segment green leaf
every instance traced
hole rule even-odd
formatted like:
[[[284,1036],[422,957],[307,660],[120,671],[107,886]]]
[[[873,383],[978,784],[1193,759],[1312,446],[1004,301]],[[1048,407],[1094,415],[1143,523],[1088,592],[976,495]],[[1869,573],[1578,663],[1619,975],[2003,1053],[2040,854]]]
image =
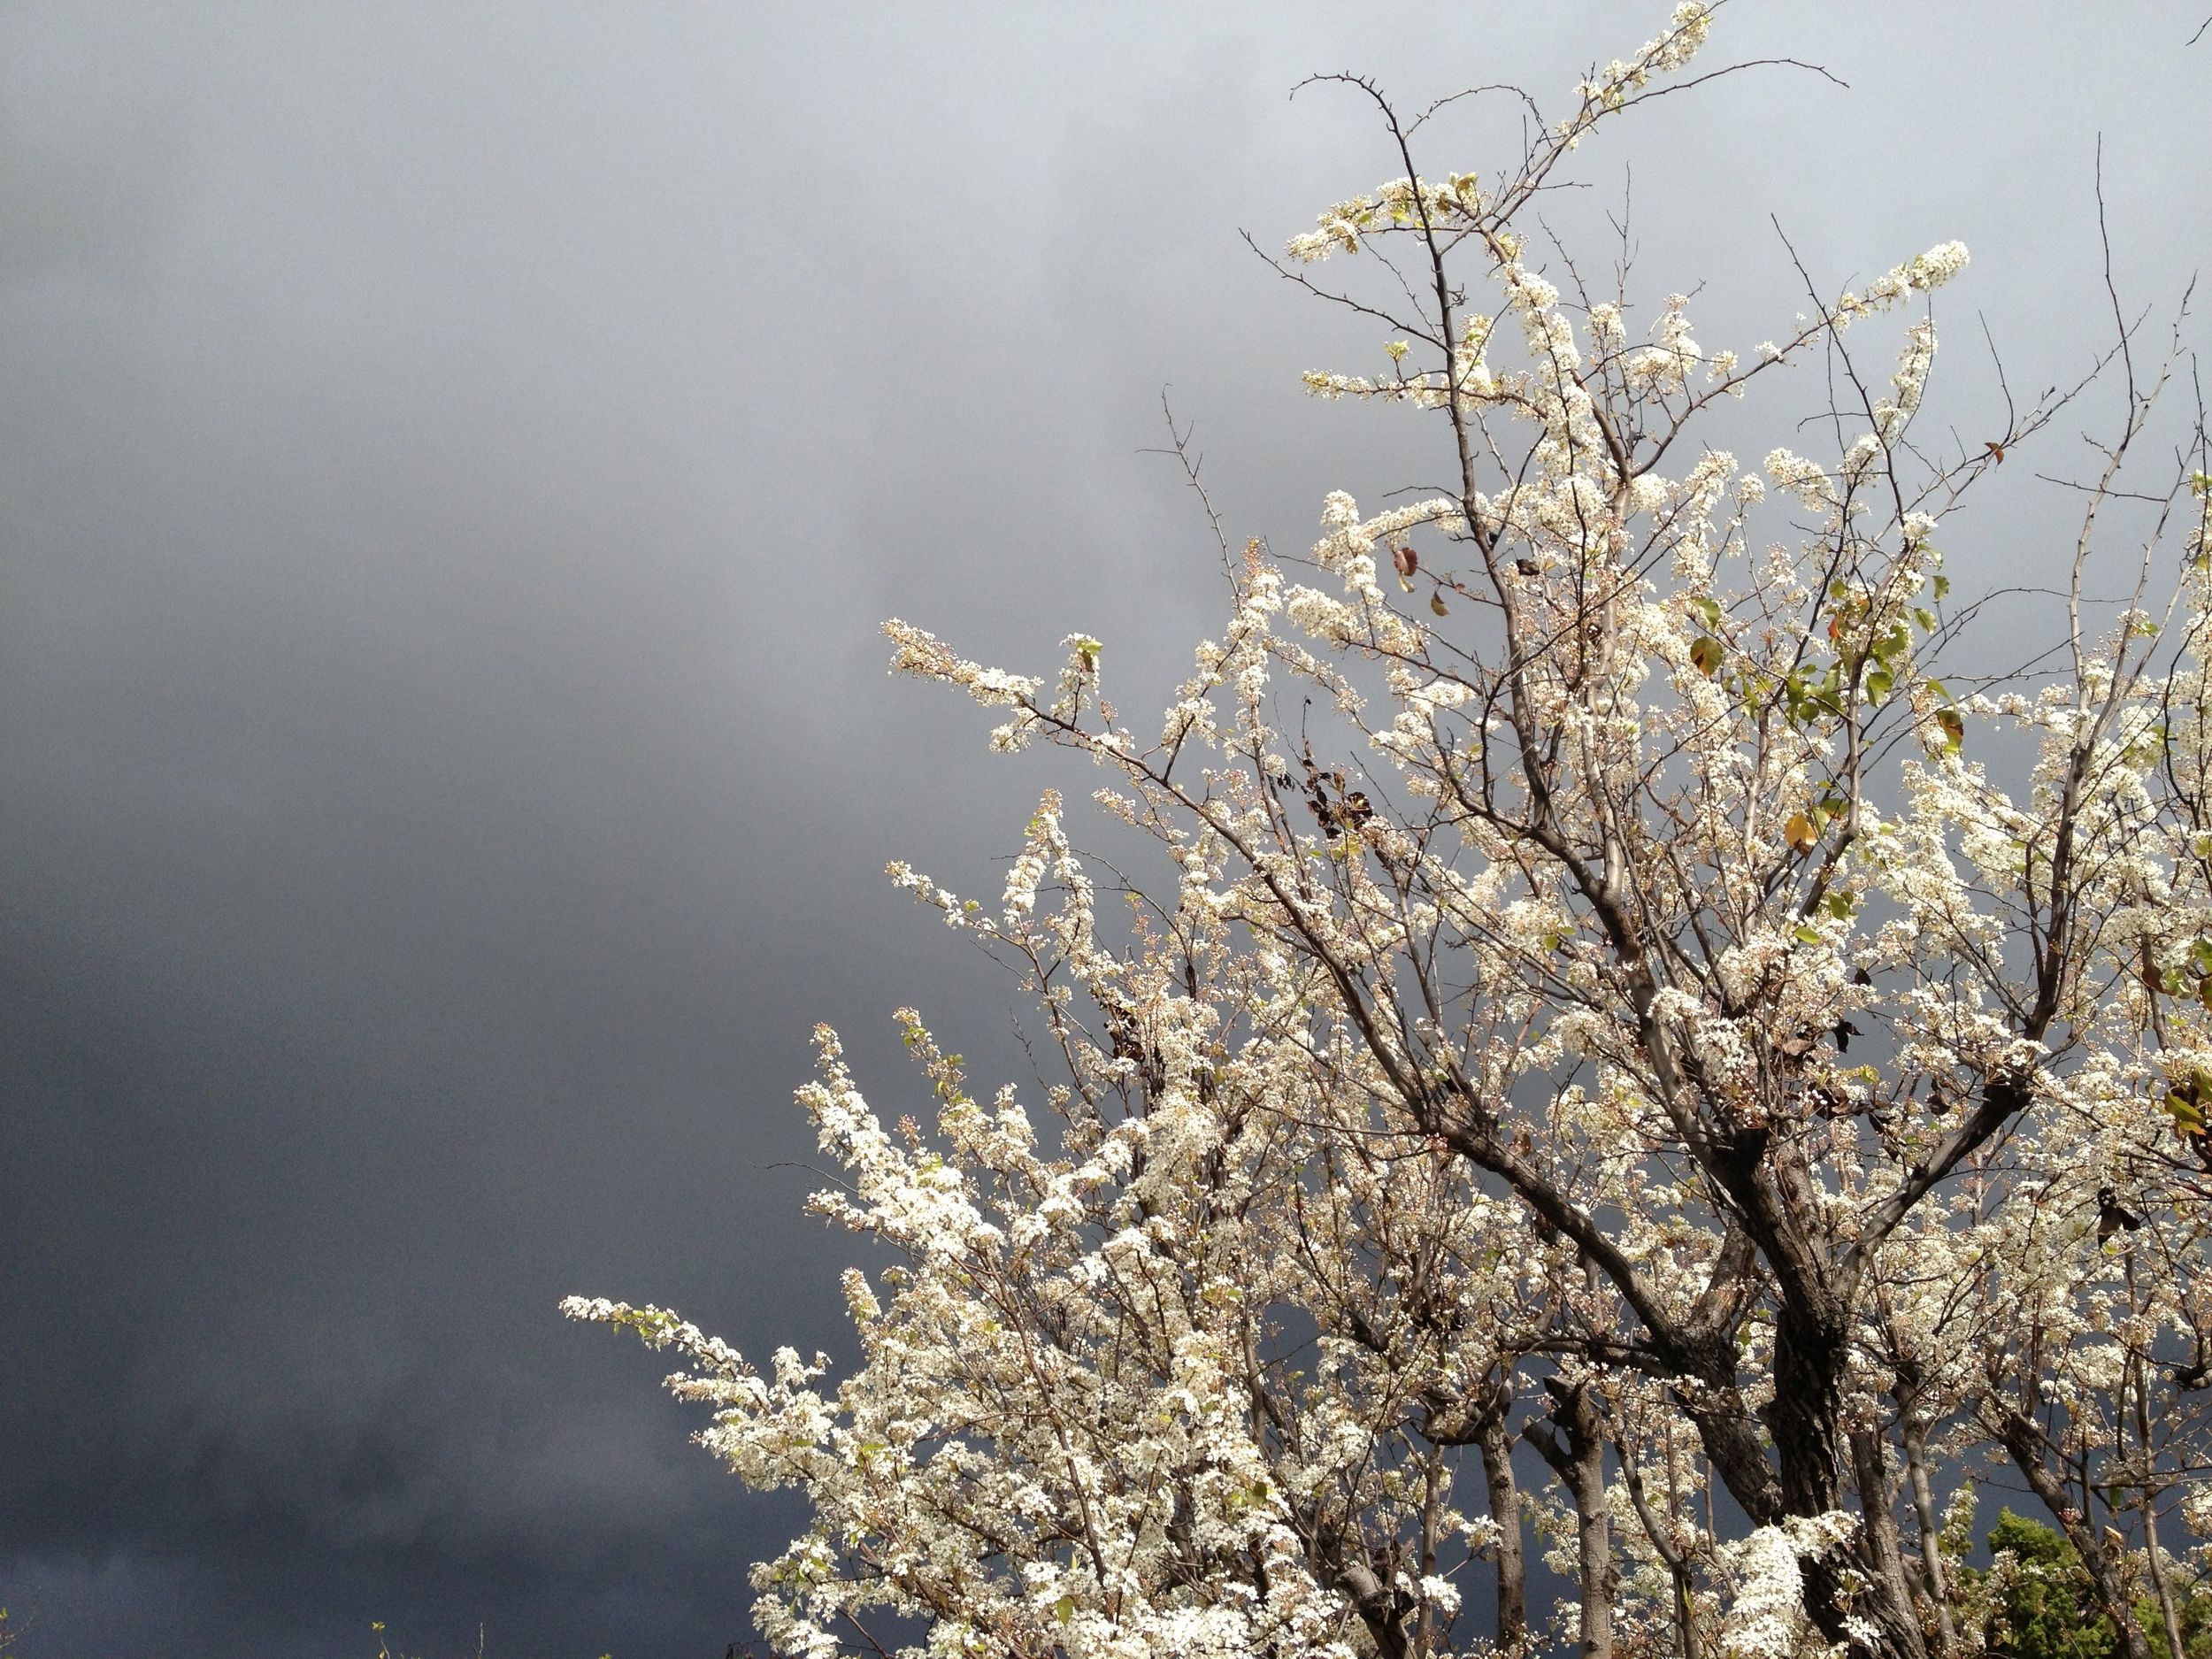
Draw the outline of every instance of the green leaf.
[[[1937,626],[1937,619],[1932,611],[1924,608],[1916,608],[1912,613],[1915,620],[1924,631],[1932,633]]]
[[[1809,944],[1820,943],[1822,935],[1816,926],[1809,922],[1800,925],[1794,931],[1794,936],[1799,941]]]
[[[1933,577],[1932,590],[1934,599],[1939,603],[1947,596],[1951,587],[1950,580],[1945,575],[1939,573]]]
[[[1724,648],[1718,640],[1709,635],[1701,635],[1693,641],[1689,654],[1692,664],[1709,679],[1718,671],[1724,657]]]
[[[1853,904],[1848,896],[1841,892],[1831,892],[1824,900],[1824,907],[1830,915],[1838,919],[1846,919],[1853,913]]]

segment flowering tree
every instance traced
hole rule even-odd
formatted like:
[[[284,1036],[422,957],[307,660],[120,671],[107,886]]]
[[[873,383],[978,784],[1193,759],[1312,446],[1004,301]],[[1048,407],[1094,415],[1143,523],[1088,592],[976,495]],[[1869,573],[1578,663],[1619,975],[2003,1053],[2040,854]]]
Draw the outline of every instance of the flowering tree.
[[[1451,493],[1375,515],[1331,494],[1306,581],[1255,542],[1231,562],[1232,611],[1152,739],[1125,726],[1102,692],[1100,642],[1074,635],[1056,682],[979,667],[918,627],[889,623],[896,665],[1002,711],[995,748],[1057,742],[1106,768],[1102,811],[1165,855],[1149,888],[1078,855],[1057,794],[1045,794],[997,906],[961,899],[902,865],[894,879],[1024,972],[1063,1078],[1036,1118],[1009,1087],[984,1099],[910,1010],[905,1038],[937,1102],[933,1131],[872,1111],[826,1029],[804,1105],[849,1180],[814,1206],[896,1253],[894,1269],[844,1280],[863,1360],[839,1385],[787,1349],[765,1374],[667,1311],[579,1298],[566,1306],[683,1355],[675,1392],[714,1408],[703,1441],[751,1484],[803,1489],[813,1523],[757,1577],[762,1631],[782,1653],[1438,1655],[1488,1647],[1768,1656],[1809,1645],[1917,1659],[2008,1639],[1991,1577],[1966,1569],[1975,1476],[2024,1486],[2049,1511],[2129,1659],[2180,1655],[2205,1491],[2205,1170],[2212,1165],[2212,725],[2202,650],[2212,545],[2201,411],[2154,442],[2159,398],[2185,352],[2119,313],[2101,365],[2120,403],[2062,544],[2064,625],[2033,676],[1941,680],[1980,607],[1952,602],[1939,547],[1944,518],[2074,395],[2052,394],[1970,447],[1922,432],[1937,338],[1931,296],[1968,263],[1948,242],[1811,308],[1747,357],[1700,346],[1679,295],[1632,330],[1627,269],[1599,293],[1563,249],[1540,262],[1523,224],[1585,141],[1650,98],[1694,85],[1711,10],[1692,0],[1636,55],[1594,71],[1503,173],[1421,175],[1409,121],[1363,81],[1404,172],[1289,242],[1281,272],[1389,328],[1382,373],[1309,375],[1315,393],[1432,411],[1454,469]],[[1746,396],[1786,406],[1789,365],[1825,365],[1819,453],[1775,447],[1752,472],[1704,435]],[[1379,272],[1371,289],[1325,288],[1326,260]]]

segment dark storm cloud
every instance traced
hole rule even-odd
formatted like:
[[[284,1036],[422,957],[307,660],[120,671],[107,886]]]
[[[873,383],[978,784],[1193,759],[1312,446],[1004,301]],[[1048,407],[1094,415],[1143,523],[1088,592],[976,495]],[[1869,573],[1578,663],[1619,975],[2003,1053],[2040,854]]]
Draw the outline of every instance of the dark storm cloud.
[[[1172,476],[1151,458],[1162,384],[1195,418],[1230,531],[1301,546],[1331,484],[1372,495],[1425,475],[1401,423],[1301,402],[1293,377],[1378,343],[1301,302],[1241,250],[1394,170],[1356,104],[1284,91],[1312,68],[1373,67],[1409,98],[1508,76],[1547,92],[1650,33],[1663,7],[109,6],[72,0],[0,16],[0,1602],[39,1609],[35,1653],[365,1654],[371,1617],[442,1655],[488,1631],[494,1654],[707,1655],[745,1631],[743,1565],[784,1537],[790,1508],[747,1497],[689,1447],[650,1359],[552,1316],[569,1290],[671,1302],[749,1348],[839,1344],[832,1290],[846,1247],[798,1217],[808,1143],[788,1101],[815,1018],[838,1022],[890,1098],[887,1010],[914,998],[974,1048],[1004,1029],[1009,991],[884,887],[892,856],[985,891],[1048,769],[987,764],[972,712],[886,682],[875,622],[898,611],[990,659],[1039,664],[1073,627],[1105,637],[1133,708],[1169,680],[1210,618],[1212,555]],[[1735,7],[1717,50],[1819,58],[1855,89],[1771,74],[1654,108],[1635,178],[1646,274],[1655,292],[1709,280],[1700,335],[1748,347],[1795,310],[1770,210],[1830,286],[1955,234],[1976,249],[1965,293],[2034,387],[2091,349],[2090,146],[2103,128],[2123,275],[2139,301],[2168,299],[2202,242],[2208,164],[2189,123],[2212,58],[2179,50],[2194,19],[2144,6],[2120,27],[2074,6]],[[2016,558],[2035,521],[2016,511],[1953,557]]]

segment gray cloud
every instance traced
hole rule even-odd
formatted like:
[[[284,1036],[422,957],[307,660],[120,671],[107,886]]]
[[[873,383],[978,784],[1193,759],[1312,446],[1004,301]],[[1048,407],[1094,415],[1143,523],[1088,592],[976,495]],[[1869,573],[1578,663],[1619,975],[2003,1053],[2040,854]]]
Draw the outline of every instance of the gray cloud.
[[[1372,68],[1409,99],[1501,77],[1545,90],[1652,31],[1660,7],[1486,6],[105,6],[69,0],[0,16],[0,1602],[39,1609],[39,1653],[360,1655],[379,1617],[413,1647],[516,1654],[702,1655],[745,1632],[743,1568],[793,1521],[710,1468],[644,1356],[552,1316],[568,1290],[670,1301],[748,1347],[840,1345],[832,1288],[847,1246],[799,1217],[808,1142],[788,1101],[815,1018],[835,1020],[891,1097],[890,1007],[917,998],[976,1054],[1004,1032],[1010,989],[885,888],[892,856],[985,889],[1050,767],[990,764],[972,712],[886,681],[875,622],[895,611],[995,659],[1041,664],[1071,628],[1100,634],[1133,708],[1169,683],[1212,618],[1211,551],[1156,443],[1161,386],[1195,419],[1230,532],[1300,546],[1325,487],[1379,495],[1432,466],[1419,427],[1300,400],[1294,376],[1379,343],[1277,283],[1234,236],[1278,242],[1324,201],[1394,172],[1363,110],[1288,87],[1313,68]],[[2124,287],[2162,304],[2200,251],[2212,162],[2193,133],[2212,46],[2179,50],[2196,19],[2170,8],[1877,4],[1842,13],[1797,3],[1730,10],[1720,50],[1821,58],[1852,91],[1773,71],[1653,109],[1634,174],[1645,276],[1656,292],[1705,281],[1700,335],[1750,345],[1797,308],[1769,211],[1830,284],[1955,234],[1977,251],[1967,285],[2024,386],[2059,378],[2094,348],[2090,156],[2101,129]],[[1971,570],[2049,554],[2027,495],[1952,550]],[[1964,396],[1986,397],[1986,373],[1955,352]],[[1617,155],[1585,169],[1612,200]]]

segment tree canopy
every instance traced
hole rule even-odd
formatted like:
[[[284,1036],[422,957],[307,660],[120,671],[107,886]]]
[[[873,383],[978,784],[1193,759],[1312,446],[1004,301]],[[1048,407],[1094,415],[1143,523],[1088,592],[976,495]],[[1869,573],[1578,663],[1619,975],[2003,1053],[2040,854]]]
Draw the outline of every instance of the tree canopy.
[[[1129,725],[1104,692],[1105,645],[1076,634],[1054,676],[987,669],[915,625],[888,623],[897,669],[961,689],[996,715],[995,749],[1056,743],[1098,764],[1100,829],[1153,849],[1133,875],[1079,850],[1064,797],[1045,793],[995,902],[962,897],[902,864],[892,878],[1024,976],[1055,1080],[980,1093],[912,1010],[898,1014],[934,1115],[885,1124],[824,1028],[818,1079],[799,1096],[843,1176],[813,1207],[896,1254],[892,1269],[844,1279],[862,1363],[842,1378],[786,1348],[764,1370],[664,1310],[577,1298],[566,1307],[681,1355],[675,1391],[713,1409],[702,1442],[752,1485],[803,1491],[813,1519],[756,1578],[760,1629],[779,1652],[1035,1655],[1657,1654],[1750,1659],[1825,1648],[1909,1659],[1991,1649],[2033,1659],[2193,1652],[2206,1469],[2203,1248],[2212,1106],[2212,824],[2204,652],[2212,488],[2185,325],[2084,303],[2091,369],[1969,441],[1929,416],[1939,298],[1969,263],[1955,242],[1901,259],[1854,290],[1783,299],[1771,340],[1740,351],[1701,345],[1681,293],[1640,303],[1625,239],[1601,285],[1537,214],[1578,155],[1650,99],[1697,86],[1714,11],[1691,0],[1639,51],[1592,70],[1553,113],[1524,94],[1525,146],[1497,171],[1420,173],[1429,127],[1360,80],[1400,173],[1289,241],[1278,271],[1388,333],[1372,373],[1309,373],[1315,395],[1427,411],[1450,486],[1376,512],[1333,492],[1304,557],[1223,542],[1230,609],[1156,729]],[[1982,610],[1945,575],[1945,522],[1972,493],[2033,483],[2008,462],[2093,385],[2114,411],[2032,558],[2057,575],[2060,623],[2026,672],[1955,672]],[[2056,1531],[2000,1520],[1994,1569],[1970,1564],[1972,1476],[2024,1487]],[[1750,466],[1712,436],[1758,419],[1775,436]]]

